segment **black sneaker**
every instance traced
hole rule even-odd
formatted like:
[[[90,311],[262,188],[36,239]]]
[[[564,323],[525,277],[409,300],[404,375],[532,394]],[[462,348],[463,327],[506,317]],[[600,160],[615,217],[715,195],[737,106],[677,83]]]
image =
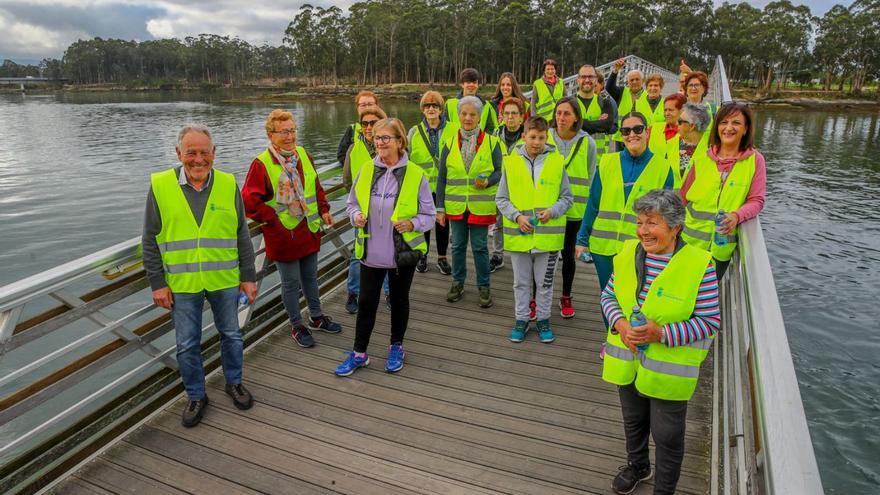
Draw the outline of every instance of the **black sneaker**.
[[[182,413],[182,425],[185,427],[190,428],[199,424],[203,416],[206,407],[208,403],[208,397],[206,396],[201,399],[196,401],[190,400]]]
[[[345,307],[346,311],[350,314],[356,314],[358,311],[358,294],[353,293],[349,293],[347,301]]]
[[[497,254],[492,256],[490,260],[489,269],[490,273],[494,273],[497,270],[505,266],[503,256]]]
[[[653,475],[653,471],[649,465],[642,468],[638,468],[631,465],[620,466],[618,473],[612,482],[612,488],[615,493],[625,495],[633,492],[640,482],[650,479]]]
[[[240,410],[249,410],[253,405],[253,398],[250,392],[241,384],[232,385],[227,383],[225,386],[225,391],[233,400],[234,406]]]
[[[427,258],[426,256],[422,256],[416,266],[416,271],[420,273],[425,273],[428,269],[427,262]]]
[[[306,348],[312,347],[315,343],[310,331],[304,325],[300,324],[292,329],[291,336],[296,343],[300,346]]]
[[[323,315],[315,320],[310,318],[308,326],[309,330],[321,330],[328,333],[338,333],[342,331],[340,323],[334,322],[329,316]]]
[[[446,258],[439,258],[437,262],[437,266],[440,272],[445,275],[450,275],[452,271],[451,267],[448,262]]]

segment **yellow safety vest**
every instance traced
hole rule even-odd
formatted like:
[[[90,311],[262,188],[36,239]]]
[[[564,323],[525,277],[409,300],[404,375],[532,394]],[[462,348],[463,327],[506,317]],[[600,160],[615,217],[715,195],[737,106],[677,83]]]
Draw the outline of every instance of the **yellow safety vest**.
[[[428,140],[428,132],[424,120],[417,125],[413,127],[412,138],[410,142],[409,155],[410,160],[423,169],[428,180],[432,192],[436,192],[436,188],[439,159],[439,153],[442,148],[443,144],[453,138],[457,132],[458,124],[451,124],[447,122],[441,133],[438,144],[438,155],[433,155],[430,151]]]
[[[581,116],[583,120],[592,121],[598,120],[601,115],[601,108],[598,102],[598,96],[594,95],[590,103],[589,108],[585,106],[579,97],[577,98],[580,109]],[[602,156],[609,152],[609,134],[601,133],[590,134],[596,144],[597,150],[597,163],[601,160]]]
[[[654,154],[664,157],[673,173],[674,183],[674,190],[679,190],[683,179],[680,164],[680,136],[677,132],[671,139],[666,140],[665,133],[666,123],[665,122],[652,124],[650,129],[649,148]]]
[[[451,98],[446,100],[446,110],[447,122],[459,124],[458,103],[460,99],[456,97],[457,98]],[[492,106],[491,102],[484,101],[482,112],[480,117],[479,126],[482,130],[486,131],[493,122],[490,116],[493,111],[489,108]]]
[[[564,157],[565,166],[569,181],[573,198],[573,204],[566,213],[567,220],[581,220],[584,215],[589,197],[590,184],[589,169],[589,137],[583,136],[571,148],[568,155]],[[548,144],[556,146],[555,140],[552,133],[548,132]]]
[[[510,201],[523,215],[534,217],[540,212],[553,206],[559,198],[561,190],[563,173],[565,165],[562,155],[554,151],[546,156],[536,184],[533,180],[531,171],[524,157],[518,153],[514,153],[504,158],[503,163]],[[503,216],[503,226],[504,246],[506,250],[516,252],[529,252],[533,249],[549,252],[562,250],[564,244],[566,217],[562,216],[534,226],[534,233],[524,234],[516,223]]]
[[[477,189],[474,184],[480,173],[490,176],[494,170],[492,157],[494,149],[499,146],[497,137],[484,133],[484,139],[474,157],[469,170],[465,169],[458,142],[458,134],[444,144],[448,149],[446,161],[447,178],[445,192],[445,213],[452,215],[461,215],[467,210],[476,215],[496,215],[497,211],[495,200],[495,195],[497,191],[497,184],[481,189]]]
[[[363,165],[367,162],[371,162],[373,158],[370,154],[367,147],[357,134],[355,136],[354,143],[351,149],[349,159],[350,169],[352,180],[355,180]]]
[[[421,182],[425,175],[421,167],[408,160],[402,183],[395,202],[395,207],[389,218],[391,222],[410,220],[418,215],[419,209],[419,191]],[[375,164],[371,161],[363,164],[362,172],[354,185],[356,198],[361,212],[365,218],[369,218],[369,207]],[[402,234],[404,241],[414,250],[424,254],[428,251],[424,233],[413,230]],[[370,235],[366,228],[355,228],[355,258],[364,259],[366,252],[366,240]],[[389,169],[386,173],[393,173]]]
[[[665,123],[664,107],[665,103],[665,97],[661,97],[661,98],[654,110],[651,114],[644,116],[649,120],[649,125],[657,123]],[[650,103],[648,103],[648,108],[650,108]]]
[[[513,154],[516,147],[521,144],[525,144],[521,136],[512,146],[508,147],[505,140],[501,138],[501,133],[505,126],[497,127],[493,132],[493,136],[497,138],[498,142],[501,147],[502,155],[505,157]]]
[[[545,118],[548,122],[552,119],[556,103],[564,97],[564,85],[561,79],[557,79],[557,81],[553,88],[552,92],[544,80],[540,78],[533,83],[533,88],[536,94],[536,103],[535,114]]]
[[[663,188],[668,176],[668,166],[664,157],[654,154],[632,187],[629,195],[625,200],[620,154],[620,152],[606,154],[598,166],[602,188],[598,212],[589,239],[590,252],[606,256],[614,256],[621,250],[624,241],[636,238],[637,220],[633,207],[636,200],[651,190]]]
[[[321,220],[318,208],[316,193],[317,174],[303,147],[297,145],[297,152],[302,163],[304,176],[303,189],[307,206],[306,216],[308,223],[308,227],[311,232],[319,232]],[[287,205],[278,205],[277,198],[280,177],[285,169],[274,161],[268,148],[257,157],[263,164],[273,189],[273,196],[271,200],[267,201],[266,205],[272,207],[278,214],[279,219],[285,228],[292,230],[300,223],[301,219],[291,216]]]
[[[665,400],[686,401],[692,397],[698,382],[700,366],[712,345],[715,336],[686,345],[670,347],[662,343],[651,343],[636,356],[623,343],[621,337],[609,328],[607,332],[602,377],[604,381],[618,385],[627,385],[634,382],[638,392],[646,396]],[[646,317],[661,326],[688,320],[693,313],[700,286],[711,257],[707,252],[685,245],[676,253],[652,283],[641,309]],[[635,265],[635,256],[638,240],[630,240],[625,243],[623,249],[613,260],[615,297],[625,317],[629,319],[633,307],[638,305],[637,293],[641,292]]]
[[[623,117],[634,110],[644,115],[650,125],[653,113],[647,99],[647,91],[643,89],[640,95],[633,106],[632,94],[629,88],[625,87],[622,94],[621,101],[618,111],[618,129],[622,125]],[[623,142],[622,136],[618,130],[612,137],[616,141]]]
[[[215,291],[239,286],[240,282],[239,261],[237,244],[238,216],[236,209],[236,181],[233,175],[213,169],[211,190],[201,224],[197,223],[182,190],[178,176],[173,168],[165,171],[151,174],[151,185],[161,219],[162,227],[156,238],[164,267],[165,280],[172,293],[199,293],[203,291]]]
[[[723,183],[717,169],[716,162],[705,153],[698,157],[695,155],[692,161],[695,174],[694,180],[686,196],[686,217],[682,237],[688,244],[710,252],[715,259],[722,261],[730,260],[737,245],[738,227],[732,234],[727,236],[727,244],[720,246],[714,242],[714,236],[721,235],[716,233],[714,219],[719,210],[722,209],[729,213],[738,209],[745,203],[755,172],[755,153],[743,160],[737,161]]]
[[[486,103],[490,108],[488,118],[488,122],[492,123],[493,133],[497,130],[504,125],[499,117],[498,112],[498,108],[496,104],[490,100]],[[524,112],[523,117],[525,118],[529,111],[530,105],[529,101],[523,101],[524,105]]]

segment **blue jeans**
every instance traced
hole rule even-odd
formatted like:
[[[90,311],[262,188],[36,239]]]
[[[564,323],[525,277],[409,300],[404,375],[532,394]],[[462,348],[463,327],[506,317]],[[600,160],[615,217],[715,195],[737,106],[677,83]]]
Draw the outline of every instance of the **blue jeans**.
[[[349,294],[360,294],[360,264],[353,253],[349,263],[349,269],[347,279],[347,289]],[[385,295],[389,295],[390,291],[388,278],[387,275],[383,283],[383,288]]]
[[[598,255],[600,254],[591,253],[592,257],[599,281],[600,294],[604,289],[608,282],[613,272],[613,262],[614,256]],[[606,329],[608,327],[608,323],[603,312],[601,312]]]
[[[190,400],[199,400],[205,397],[205,377],[201,353],[202,320],[204,300],[208,300],[220,338],[221,348],[221,361],[226,383],[235,385],[241,383],[243,358],[243,342],[238,322],[237,308],[238,304],[239,286],[215,291],[205,291],[198,293],[174,293],[171,317],[176,331],[177,357],[180,373],[185,389]]]
[[[316,252],[297,260],[289,262],[275,262],[281,279],[282,287],[282,300],[289,317],[291,323],[294,327],[302,324],[303,320],[300,309],[299,298],[301,289],[309,309],[311,319],[319,318],[322,314],[317,276],[317,267],[318,253]]]
[[[488,226],[467,224],[467,215],[464,220],[449,221],[452,238],[452,277],[455,282],[463,284],[467,276],[466,253],[469,238],[474,259],[477,287],[490,287],[488,240]]]

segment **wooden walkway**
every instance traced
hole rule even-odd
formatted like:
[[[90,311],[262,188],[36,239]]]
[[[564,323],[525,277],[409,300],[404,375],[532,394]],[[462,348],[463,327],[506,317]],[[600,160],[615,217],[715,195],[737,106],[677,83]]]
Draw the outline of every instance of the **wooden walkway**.
[[[411,294],[412,311],[405,342],[407,352],[405,369],[394,375],[383,372],[388,340],[389,313],[382,304],[370,349],[372,364],[347,378],[334,377],[332,370],[352,347],[355,317],[344,312],[344,286],[324,298],[324,311],[345,327],[341,335],[315,334],[318,345],[305,350],[292,343],[287,325],[246,353],[244,380],[258,402],[250,411],[237,411],[223,391],[222,373],[209,378],[210,404],[201,426],[187,430],[180,425],[183,397],[54,488],[53,494],[161,493],[372,494],[547,494],[610,493],[610,481],[626,459],[617,390],[600,379],[599,347],[604,338],[598,304],[598,283],[592,265],[580,265],[575,284],[576,318],[563,321],[554,307],[552,322],[557,338],[553,344],[540,344],[533,330],[520,345],[506,340],[513,317],[512,273],[509,264],[492,275],[494,307],[479,309],[476,288],[468,283],[464,300],[448,304],[444,297],[451,281],[431,264],[428,273],[416,275]],[[708,493],[711,402],[711,355],[704,366],[702,383],[689,408],[685,459],[678,493],[701,494]],[[556,301],[561,287],[561,273],[556,273]],[[636,493],[651,493],[652,486],[646,483]]]

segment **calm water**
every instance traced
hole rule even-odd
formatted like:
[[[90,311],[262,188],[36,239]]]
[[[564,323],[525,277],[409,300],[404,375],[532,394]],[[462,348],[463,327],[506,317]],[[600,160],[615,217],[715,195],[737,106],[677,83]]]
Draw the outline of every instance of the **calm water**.
[[[762,219],[813,439],[827,493],[880,493],[880,436],[876,425],[880,422],[880,337],[875,328],[880,281],[871,273],[880,261],[880,145],[880,119],[876,113],[842,113],[766,110],[758,113],[758,144],[768,161],[768,200]],[[38,96],[0,95],[0,286],[139,235],[149,174],[175,164],[175,132],[184,121],[200,121],[213,128],[218,149],[215,166],[235,174],[241,183],[251,160],[266,144],[263,122],[272,106],[264,104],[223,104],[226,95],[117,94]],[[355,116],[350,103],[312,102],[289,105],[299,122],[299,139],[320,165],[333,162],[340,135]],[[410,102],[391,102],[384,107],[409,125],[414,124],[418,108]]]

